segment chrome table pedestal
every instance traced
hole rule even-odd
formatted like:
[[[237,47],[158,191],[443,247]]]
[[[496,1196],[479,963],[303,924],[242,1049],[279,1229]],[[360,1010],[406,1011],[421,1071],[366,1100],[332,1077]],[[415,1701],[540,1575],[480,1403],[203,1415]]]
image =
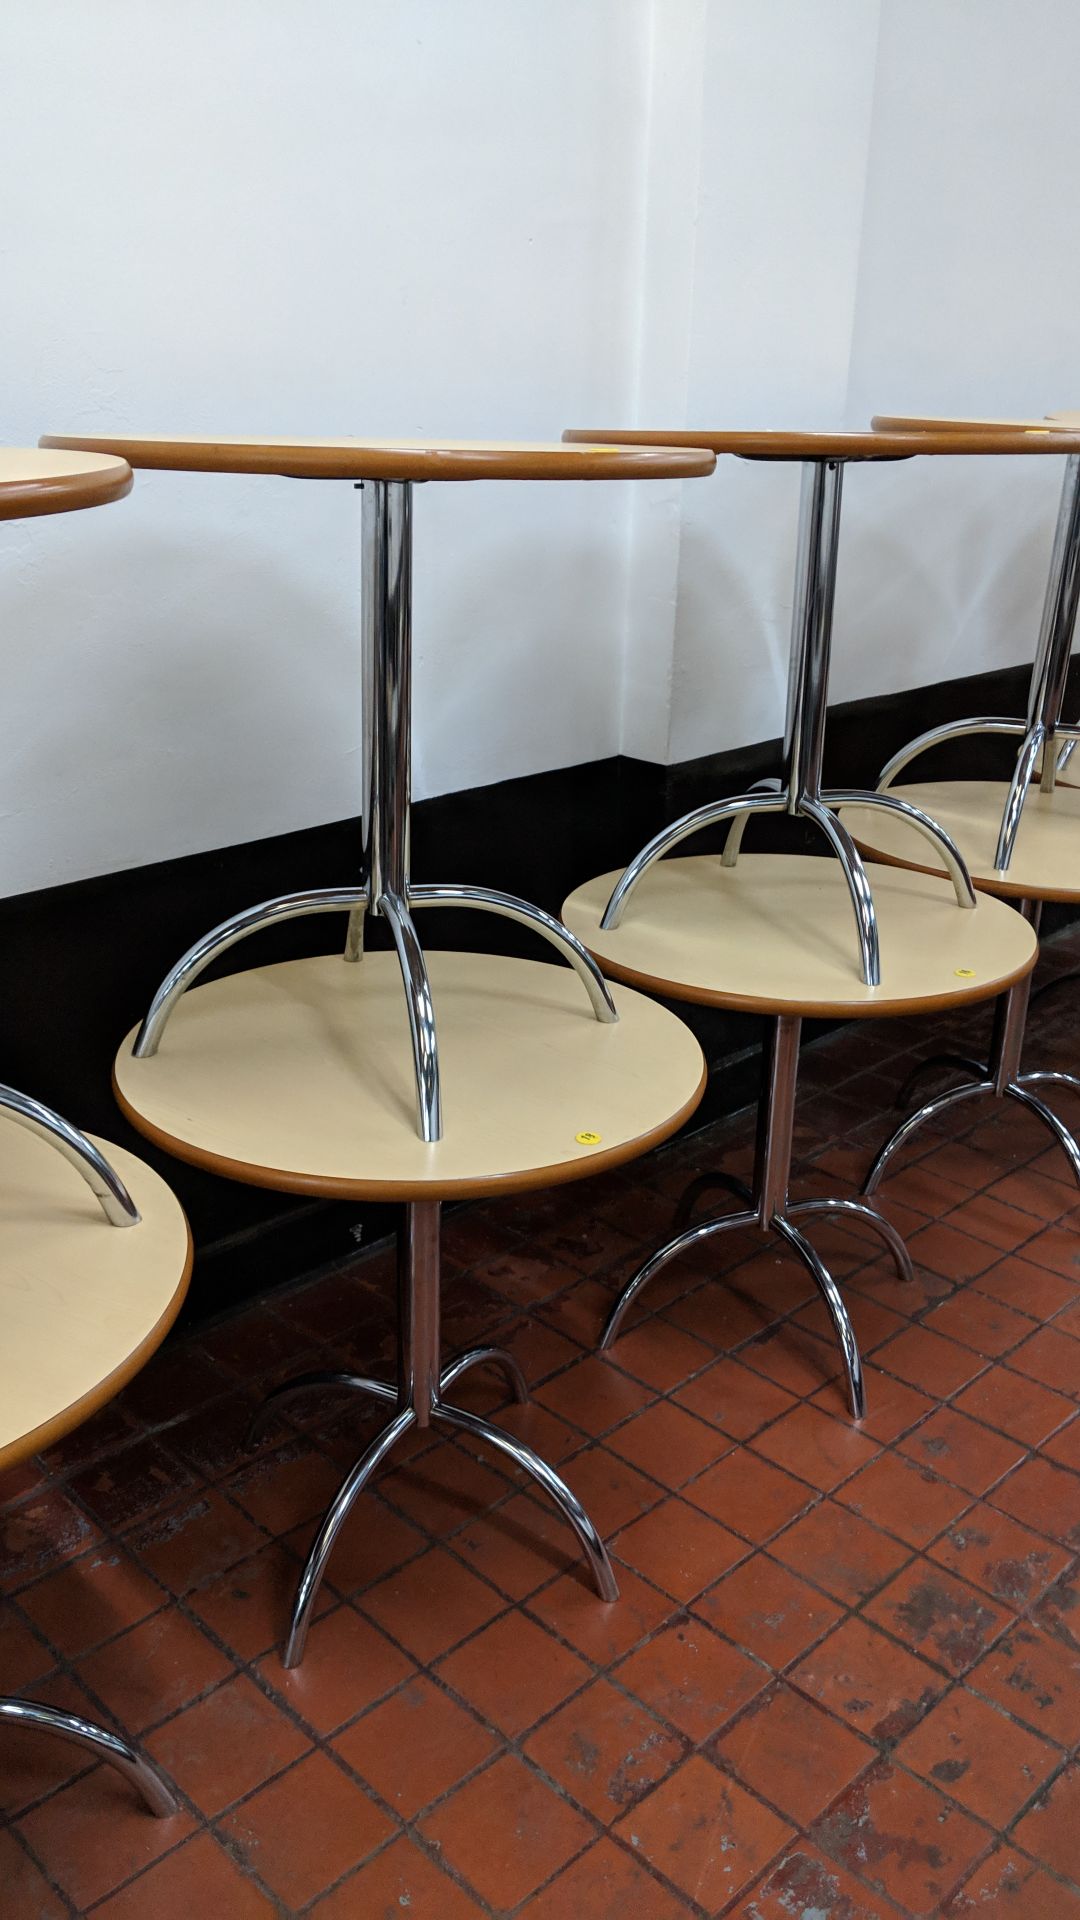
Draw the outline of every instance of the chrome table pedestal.
[[[273,1391],[253,1420],[252,1441],[266,1419],[294,1397],[319,1389],[343,1389],[375,1397],[394,1411],[344,1478],[317,1531],[300,1578],[283,1659],[285,1668],[297,1667],[302,1658],[317,1596],[336,1540],[354,1504],[383,1460],[410,1429],[442,1424],[488,1445],[520,1467],[549,1497],[578,1537],[601,1599],[610,1602],[618,1597],[617,1582],[604,1544],[578,1498],[555,1471],[525,1443],[446,1397],[457,1381],[476,1365],[491,1364],[501,1369],[517,1401],[529,1398],[519,1365],[507,1351],[488,1346],[472,1350],[443,1366],[440,1337],[440,1202],[424,1201],[408,1203],[398,1249],[399,1378],[396,1386],[358,1374],[332,1371],[306,1373]]]
[[[245,910],[207,933],[180,958],[159,987],[141,1027],[134,1050],[137,1059],[155,1055],[177,1001],[214,960],[247,936],[285,920],[330,912],[349,913],[345,960],[361,961],[365,915],[385,920],[397,955],[408,1010],[416,1090],[418,1133],[427,1144],[442,1138],[442,1093],[435,1017],[427,965],[413,919],[415,910],[432,907],[481,909],[536,930],[577,970],[598,1021],[613,1022],[618,1017],[601,973],[584,948],[550,913],[521,899],[491,889],[458,884],[415,883],[409,873],[411,761],[411,659],[412,481],[365,480],[362,484],[362,616],[365,809],[360,881],[338,888],[320,888],[278,897]]]
[[[972,909],[975,895],[964,862],[953,841],[929,815],[897,795],[821,788],[844,458],[803,460],[802,484],[781,778],[759,782],[759,789],[702,806],[663,829],[632,859],[612,893],[600,924],[606,930],[619,928],[634,890],[651,867],[691,835],[730,820],[723,860],[728,867],[737,862],[747,821],[756,814],[782,814],[808,821],[821,832],[843,871],[856,925],[862,981],[871,988],[881,984],[880,940],[872,893],[860,852],[833,810],[855,803],[897,816],[934,846],[951,876],[959,905]]]
[[[1028,789],[1037,775],[1042,792],[1052,793],[1080,738],[1080,727],[1061,721],[1080,590],[1080,455],[1073,453],[1066,460],[1048,579],[1025,719],[983,715],[940,725],[925,732],[893,756],[882,770],[877,791],[885,795],[898,775],[922,753],[956,739],[997,734],[1017,738],[1020,743],[999,826],[993,867],[1004,874],[1010,867]]]
[[[722,1173],[706,1173],[693,1180],[680,1202],[676,1222],[690,1219],[697,1199],[712,1187],[726,1188],[744,1203],[742,1210],[686,1227],[644,1263],[624,1288],[605,1325],[600,1344],[602,1350],[614,1344],[629,1308],[650,1280],[680,1253],[726,1232],[749,1228],[776,1235],[804,1264],[824,1300],[842,1352],[852,1416],[859,1421],[866,1411],[862,1366],[857,1342],[841,1292],[818,1253],[794,1223],[798,1217],[833,1214],[861,1220],[876,1230],[887,1243],[902,1279],[912,1279],[911,1261],[902,1238],[892,1224],[870,1206],[853,1199],[816,1199],[792,1203],[788,1195],[801,1019],[783,1015],[773,1022],[759,1107],[753,1188]]]
[[[1064,1152],[1076,1181],[1080,1184],[1080,1146],[1072,1133],[1032,1088],[1057,1086],[1080,1094],[1080,1078],[1069,1073],[1051,1070],[1021,1071],[1021,1057],[1031,985],[1031,975],[1017,982],[996,1004],[988,1066],[965,1056],[942,1054],[926,1059],[909,1077],[897,1096],[897,1106],[905,1105],[919,1080],[945,1067],[968,1075],[962,1082],[933,1097],[906,1118],[879,1150],[861,1190],[869,1196],[876,1190],[898,1156],[921,1127],[957,1105],[976,1099],[1011,1099],[1039,1118]],[[1041,911],[1041,901],[1023,901],[1023,913],[1037,932]]]

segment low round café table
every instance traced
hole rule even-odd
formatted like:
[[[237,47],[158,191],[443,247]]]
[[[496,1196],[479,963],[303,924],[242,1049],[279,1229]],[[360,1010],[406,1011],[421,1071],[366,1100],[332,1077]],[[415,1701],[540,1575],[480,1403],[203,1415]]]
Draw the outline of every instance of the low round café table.
[[[399,1367],[395,1384],[344,1371],[303,1375],[272,1393],[263,1412],[311,1389],[345,1389],[372,1396],[388,1408],[388,1421],[347,1473],[316,1533],[301,1575],[283,1659],[287,1668],[299,1664],[323,1574],[341,1527],[372,1473],[406,1432],[439,1422],[508,1457],[546,1493],[575,1532],[603,1599],[618,1597],[608,1552],[576,1495],[534,1450],[495,1423],[457,1405],[450,1390],[468,1369],[487,1362],[500,1368],[517,1399],[527,1398],[524,1380],[510,1353],[481,1347],[444,1364],[440,1338],[440,1220],[443,1201],[504,1194],[571,1181],[629,1160],[670,1136],[696,1108],[705,1086],[705,1065],[697,1041],[680,1019],[639,993],[615,989],[616,1024],[596,1022],[569,969],[544,962],[436,950],[429,963],[452,1126],[436,1144],[421,1141],[414,1126],[411,1053],[395,955],[371,951],[360,967],[344,967],[336,955],[279,963],[197,986],[175,1007],[167,1046],[154,1058],[140,1057],[130,1034],[115,1063],[115,1090],[132,1123],[170,1152],[227,1178],[322,1198],[402,1203],[405,1219],[398,1241]]]
[[[697,446],[747,459],[800,464],[802,478],[781,777],[760,782],[751,791],[702,806],[663,829],[635,856],[616,883],[602,917],[605,930],[619,928],[642,876],[662,857],[696,832],[730,820],[723,860],[729,866],[737,860],[747,819],[758,813],[784,814],[809,821],[819,830],[843,869],[857,929],[861,978],[868,987],[881,983],[881,963],[873,896],[860,855],[835,809],[855,801],[904,822],[912,844],[929,841],[949,872],[959,905],[973,907],[974,895],[961,855],[943,827],[904,796],[888,791],[823,790],[821,783],[843,479],[846,466],[915,457],[1056,453],[1080,456],[1080,432],[1032,432],[1011,428],[968,432],[815,432],[663,429],[569,429],[565,439],[593,443]]]
[[[931,727],[893,755],[882,770],[878,791],[891,791],[895,780],[918,756],[949,741],[983,735],[1000,735],[1020,741],[1011,777],[1005,788],[990,865],[992,872],[1007,872],[1014,854],[1021,816],[1036,777],[1043,795],[1052,794],[1080,739],[1080,726],[1063,721],[1062,715],[1080,591],[1080,454],[1075,445],[1080,414],[1064,413],[1039,419],[1016,420],[877,415],[872,422],[873,429],[891,435],[898,431],[969,436],[1020,431],[1042,442],[1045,453],[1065,455],[1061,493],[1025,717],[980,715]]]
[[[881,934],[882,978],[873,988],[855,979],[850,964],[846,888],[838,865],[826,858],[768,853],[745,856],[733,867],[710,855],[672,859],[653,865],[640,881],[633,914],[615,928],[604,924],[605,905],[617,875],[606,873],[575,891],[564,904],[564,917],[613,977],[667,997],[764,1015],[770,1020],[770,1039],[759,1101],[757,1144],[752,1187],[721,1173],[703,1175],[687,1192],[678,1217],[687,1217],[699,1193],[718,1185],[742,1202],[741,1210],[688,1226],[653,1254],[627,1282],[603,1330],[601,1348],[611,1346],[632,1303],[655,1274],[683,1251],[721,1233],[744,1228],[774,1234],[803,1262],[824,1299],[842,1351],[852,1414],[858,1420],[865,1411],[865,1388],[857,1343],[839,1287],[796,1221],[831,1213],[872,1227],[887,1241],[902,1277],[912,1277],[908,1251],[893,1225],[866,1203],[847,1198],[788,1199],[801,1018],[884,1018],[958,1006],[995,996],[1030,973],[1038,949],[1030,923],[1002,902],[982,895],[971,912],[957,913],[950,891],[923,873],[870,867]]]
[[[1013,904],[1037,933],[1044,902],[1080,904],[1080,790],[1060,785],[1049,792],[1033,788],[1019,816],[1011,859],[1005,872],[996,865],[999,827],[1008,786],[1000,782],[956,779],[902,788],[915,804],[932,809],[961,847],[982,896],[996,896]],[[990,1097],[1015,1101],[1040,1120],[1064,1151],[1076,1180],[1080,1183],[1080,1147],[1072,1133],[1033,1088],[1044,1087],[1080,1092],[1080,1079],[1070,1073],[1045,1069],[1021,1072],[1021,1058],[1031,983],[1030,975],[1014,983],[996,1007],[988,1065],[959,1054],[938,1054],[919,1064],[897,1097],[903,1106],[919,1080],[945,1066],[965,1078],[912,1112],[880,1148],[862,1189],[872,1194],[903,1148],[924,1124],[961,1102]],[[855,806],[845,809],[841,818],[862,849],[874,859],[912,868],[910,841],[893,831],[891,820],[877,812]],[[919,870],[941,875],[940,867]]]
[[[428,970],[412,915],[420,908],[481,909],[534,929],[578,972],[597,1021],[614,1021],[615,1011],[598,968],[551,914],[515,896],[468,884],[414,882],[410,868],[413,489],[419,483],[634,480],[706,475],[716,462],[707,450],[407,440],[175,438],[106,434],[45,436],[43,446],[100,450],[123,458],[136,468],[273,475],[350,483],[362,490],[360,683],[363,736],[363,836],[358,858],[359,877],[340,887],[310,889],[251,906],[207,933],[177,961],[157,991],[140,1029],[135,1051],[141,1059],[156,1054],[179,999],[211,962],[246,936],[284,920],[329,912],[349,913],[344,959],[361,960],[365,913],[385,920],[396,950],[410,1026],[418,1132],[428,1144],[440,1141],[444,1128],[438,1038]]]
[[[181,1307],[191,1271],[192,1243],[181,1207],[162,1178],[131,1153],[81,1134],[39,1104],[22,1098],[24,1111],[0,1116],[0,1471],[18,1464],[66,1435],[121,1390],[160,1345]],[[177,1811],[173,1793],[155,1766],[118,1733],[79,1716],[33,1700],[0,1696],[0,1725],[37,1729],[55,1734],[125,1774],[153,1813],[164,1817]]]

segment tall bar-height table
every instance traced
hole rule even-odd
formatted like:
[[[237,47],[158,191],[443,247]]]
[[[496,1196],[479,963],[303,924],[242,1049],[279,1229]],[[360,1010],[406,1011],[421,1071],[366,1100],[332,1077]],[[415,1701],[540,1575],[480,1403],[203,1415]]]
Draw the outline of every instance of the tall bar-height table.
[[[569,969],[531,961],[440,951],[428,956],[451,1123],[438,1143],[421,1141],[414,1125],[411,1054],[394,954],[374,951],[356,968],[332,956],[281,963],[196,986],[175,1009],[166,1045],[156,1057],[138,1055],[134,1030],[119,1052],[114,1079],[121,1106],[136,1126],[173,1154],[232,1179],[324,1198],[399,1202],[406,1216],[398,1244],[399,1363],[396,1383],[341,1370],[302,1375],[271,1394],[266,1411],[310,1390],[359,1392],[384,1405],[388,1419],[346,1475],[316,1532],[300,1579],[283,1657],[288,1668],[300,1662],[320,1585],[340,1530],[371,1476],[405,1433],[437,1424],[468,1435],[520,1468],[554,1504],[577,1537],[602,1599],[617,1598],[615,1576],[603,1542],[572,1489],[537,1453],[499,1425],[458,1405],[451,1390],[468,1368],[496,1365],[519,1400],[527,1397],[524,1380],[510,1353],[486,1345],[445,1362],[439,1326],[441,1202],[449,1199],[502,1194],[571,1181],[630,1159],[670,1136],[697,1105],[705,1085],[704,1063],[697,1041],[683,1023],[643,995],[616,988],[617,1024],[596,1022]]]
[[[275,923],[312,914],[347,912],[346,962],[362,959],[365,914],[385,920],[396,952],[409,1020],[419,1135],[431,1145],[443,1138],[443,1103],[436,1020],[428,969],[413,917],[423,907],[482,909],[534,929],[577,971],[597,1021],[613,1022],[617,1014],[599,971],[579,943],[549,913],[519,898],[473,884],[416,883],[410,873],[409,836],[411,745],[413,488],[419,482],[600,480],[690,477],[711,473],[716,458],[702,449],[658,449],[410,440],[173,438],[106,434],[45,436],[43,446],[103,450],[142,468],[184,471],[273,474],[296,478],[347,481],[360,488],[362,549],[360,658],[363,720],[363,842],[358,851],[358,875],[339,887],[311,889],[261,902],[209,931],[175,963],[156,993],[135,1042],[138,1059],[154,1057],[181,997],[211,962],[244,938]]]
[[[641,879],[632,911],[618,927],[604,922],[616,875],[608,872],[578,889],[564,904],[564,917],[613,977],[668,997],[764,1015],[772,1022],[758,1110],[757,1150],[751,1187],[722,1173],[705,1175],[687,1190],[682,1215],[708,1186],[720,1186],[742,1203],[738,1211],[689,1225],[656,1251],[627,1282],[602,1332],[601,1348],[612,1345],[631,1306],[655,1274],[684,1251],[720,1234],[741,1228],[774,1234],[803,1262],[824,1300],[843,1355],[851,1413],[859,1420],[866,1408],[859,1348],[840,1289],[802,1230],[802,1221],[832,1214],[871,1226],[886,1240],[902,1277],[912,1276],[906,1247],[893,1225],[864,1202],[842,1197],[791,1200],[789,1190],[801,1018],[881,1018],[934,1010],[989,998],[1029,975],[1038,949],[1032,926],[1002,902],[982,896],[972,912],[957,912],[950,890],[922,874],[875,866],[869,869],[881,934],[882,978],[872,987],[859,980],[851,964],[845,883],[837,862],[802,855],[746,855],[733,867],[719,857],[676,858],[652,865]]]
[[[1044,902],[1080,904],[1080,790],[1060,785],[1050,792],[1033,791],[1021,811],[1007,872],[997,868],[997,842],[1006,784],[957,779],[908,788],[915,803],[932,809],[962,849],[981,894],[1011,901],[1036,932]],[[1041,1089],[1080,1092],[1080,1079],[1066,1072],[1047,1069],[1022,1071],[1021,1058],[1032,979],[1029,975],[1013,984],[996,1007],[988,1063],[954,1053],[937,1054],[920,1063],[899,1092],[897,1105],[904,1106],[920,1080],[944,1067],[962,1079],[909,1114],[880,1148],[864,1183],[863,1192],[873,1194],[908,1142],[928,1122],[959,1104],[991,1098],[1013,1100],[1040,1120],[1064,1152],[1075,1178],[1080,1182],[1080,1143],[1041,1096]],[[875,859],[912,868],[911,843],[895,832],[888,816],[854,805],[842,813],[844,824],[863,850]],[[920,871],[941,875],[941,868],[920,867]]]
[[[1041,620],[1037,638],[1025,716],[978,715],[930,728],[895,753],[882,769],[878,791],[892,791],[894,780],[924,752],[957,739],[997,735],[1019,741],[1011,776],[1004,791],[990,869],[1003,874],[1010,869],[1023,810],[1036,777],[1042,795],[1052,794],[1080,739],[1080,725],[1067,723],[1062,717],[1080,590],[1080,416],[1066,414],[1025,421],[878,415],[872,421],[874,431],[970,435],[1024,432],[1045,455],[1064,457],[1064,471]]]
[[[71,1431],[119,1390],[161,1343],[183,1301],[191,1269],[191,1243],[183,1213],[167,1185],[135,1156],[93,1139],[36,1099],[5,1085],[0,1086],[0,1473]],[[130,467],[116,456],[2,447],[0,451],[0,520],[22,519],[106,505],[125,496],[133,485]],[[123,1773],[159,1817],[176,1812],[175,1796],[157,1769],[119,1734],[81,1716],[23,1697],[0,1696],[0,1727],[46,1730]]]

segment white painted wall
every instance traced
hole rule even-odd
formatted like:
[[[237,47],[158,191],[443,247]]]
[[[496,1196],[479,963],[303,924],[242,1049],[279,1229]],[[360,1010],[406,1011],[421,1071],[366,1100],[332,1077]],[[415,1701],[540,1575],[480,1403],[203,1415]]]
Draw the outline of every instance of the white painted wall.
[[[1071,102],[1066,88],[1080,56],[1080,13],[1066,0],[619,0],[190,0],[172,9],[119,0],[8,0],[0,11],[3,391],[0,439],[30,443],[46,428],[556,436],[564,424],[862,425],[875,408],[1035,411],[1070,403],[1080,251],[1070,246]],[[357,502],[348,487],[257,478],[144,474],[128,501],[102,512],[0,527],[0,613],[6,645],[0,733],[0,891],[12,892],[340,817],[358,810]],[[776,734],[781,720],[798,475],[726,460],[714,481],[636,487],[482,486],[418,494],[416,791],[424,795],[623,751],[669,761]],[[1058,479],[1055,463],[981,461],[854,470],[849,476],[838,601],[835,698],[919,683],[1026,657],[1037,617]]]

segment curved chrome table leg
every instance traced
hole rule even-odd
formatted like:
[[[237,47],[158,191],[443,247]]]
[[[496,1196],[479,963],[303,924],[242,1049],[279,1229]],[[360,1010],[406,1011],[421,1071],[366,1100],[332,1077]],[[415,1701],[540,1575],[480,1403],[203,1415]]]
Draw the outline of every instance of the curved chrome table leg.
[[[291,1400],[314,1390],[339,1389],[365,1393],[385,1402],[397,1404],[398,1394],[395,1386],[345,1370],[314,1370],[286,1381],[270,1391],[251,1417],[245,1437],[244,1448],[249,1448],[256,1442],[274,1413],[281,1410]]]
[[[432,1407],[432,1416],[500,1451],[524,1469],[544,1490],[575,1532],[587,1558],[601,1599],[611,1603],[618,1598],[618,1586],[608,1553],[588,1514],[577,1497],[557,1473],[526,1444],[475,1415],[440,1401]]]
[[[342,1526],[356,1500],[374,1471],[400,1438],[417,1422],[415,1408],[408,1406],[399,1411],[374,1439],[343,1480],[326,1513],[309,1551],[297,1590],[283,1662],[287,1670],[296,1667],[302,1659],[314,1606],[331,1553]]]
[[[816,824],[829,841],[843,871],[851,899],[859,941],[863,982],[868,987],[879,987],[881,978],[879,937],[871,889],[861,857],[850,834],[823,803],[804,795],[800,802],[800,814]]]
[[[80,1175],[100,1203],[106,1219],[112,1226],[127,1227],[139,1224],[140,1214],[123,1181],[97,1147],[79,1130],[50,1108],[6,1085],[0,1085],[0,1111],[10,1114],[16,1122],[48,1143],[66,1159]]]
[[[926,1103],[907,1118],[880,1148],[863,1184],[862,1193],[868,1195],[874,1192],[895,1156],[924,1123],[953,1106],[966,1100],[995,1094],[993,1081],[988,1078],[978,1083],[950,1089]]]
[[[966,863],[951,836],[924,811],[899,796],[889,793],[861,794],[855,790],[830,790],[823,798],[828,807],[859,806],[889,811],[903,818],[937,848],[953,884],[958,906],[973,909],[976,905],[976,895]]]
[[[626,1285],[608,1316],[599,1344],[600,1350],[605,1350],[613,1344],[628,1309],[649,1280],[672,1259],[688,1247],[726,1230],[760,1225],[758,1212],[749,1210],[743,1213],[729,1215],[691,1227],[679,1234],[649,1258],[637,1271]]]
[[[879,777],[878,792],[887,789],[895,777],[916,757],[933,746],[943,744],[949,740],[983,733],[1016,736],[1023,736],[1027,730],[1027,723],[1018,719],[996,716],[981,716],[960,721],[945,723],[927,731],[894,754],[885,765]]]
[[[903,1238],[893,1224],[875,1209],[858,1200],[843,1198],[831,1199],[812,1199],[788,1205],[785,1216],[789,1219],[805,1214],[836,1214],[854,1217],[871,1227],[885,1240],[892,1254],[901,1279],[909,1282],[914,1278],[911,1258]]]
[[[172,968],[158,989],[139,1030],[133,1049],[135,1058],[147,1058],[156,1053],[164,1028],[177,1001],[212,961],[243,939],[263,928],[296,918],[333,911],[351,911],[364,896],[356,886],[344,889],[330,888],[316,889],[271,899],[232,917],[211,930],[192,946]]]
[[[785,810],[784,798],[748,793],[727,800],[707,804],[676,821],[656,835],[627,867],[613,891],[600,922],[604,929],[618,928],[629,897],[645,873],[655,862],[681,842],[701,830],[744,812],[781,812]]]
[[[783,1216],[775,1215],[770,1224],[800,1258],[810,1273],[824,1300],[842,1351],[853,1418],[858,1421],[865,1415],[865,1387],[858,1345],[842,1296],[832,1276],[809,1241]]]
[[[1009,867],[1033,770],[1046,740],[1046,727],[1037,721],[1026,734],[1013,771],[1003,813],[994,860],[995,870],[1004,871]]]
[[[409,884],[408,901],[411,908],[434,906],[473,908],[490,911],[514,922],[534,929],[558,949],[584,982],[597,1020],[609,1023],[616,1022],[618,1015],[604,976],[593,958],[579,940],[556,918],[542,909],[514,896],[486,888],[452,884]]]
[[[172,1790],[163,1776],[149,1759],[142,1755],[122,1736],[82,1717],[45,1704],[22,1698],[0,1697],[0,1724],[25,1727],[50,1733],[85,1751],[96,1761],[104,1761],[124,1776],[140,1795],[150,1812],[160,1818],[168,1818],[179,1810]]]
[[[1006,1095],[1014,1099],[1037,1115],[1065,1152],[1076,1180],[1080,1185],[1080,1146],[1070,1131],[1043,1101],[1031,1092],[1020,1081],[1009,1082],[1004,1090]]]
[[[485,1346],[470,1350],[453,1361],[441,1372],[439,1387],[440,1401],[446,1393],[466,1372],[479,1365],[492,1364],[503,1372],[516,1403],[525,1404],[529,1399],[528,1385],[518,1362],[507,1350],[493,1346]]]
[[[749,817],[749,812],[743,812],[733,819],[726,838],[722,856],[722,864],[726,867],[732,867],[737,864],[746,827]],[[782,781],[778,777],[770,776],[754,782],[749,790],[751,794],[770,793],[780,796],[786,808],[788,798]]]
[[[1034,1070],[1017,1075],[1016,1084],[1021,1087],[1042,1083],[1056,1085],[1076,1093],[1080,1093],[1080,1077],[1064,1071],[1044,1070]]]
[[[425,959],[413,921],[403,900],[385,891],[378,900],[378,911],[386,919],[395,945],[405,991],[411,1036],[421,1137],[427,1145],[438,1142],[442,1135],[441,1085],[433,1001]]]

